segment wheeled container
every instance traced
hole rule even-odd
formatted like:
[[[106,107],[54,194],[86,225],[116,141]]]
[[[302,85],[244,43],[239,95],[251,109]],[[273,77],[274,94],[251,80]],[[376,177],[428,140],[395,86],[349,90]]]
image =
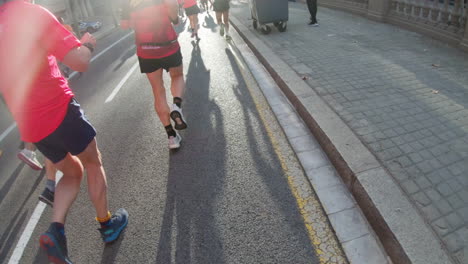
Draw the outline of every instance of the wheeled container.
[[[262,33],[267,34],[271,33],[271,28],[268,24],[273,24],[281,32],[286,31],[289,12],[288,11],[288,0],[250,0],[250,6],[251,14],[253,21],[253,26],[255,30],[259,28]]]

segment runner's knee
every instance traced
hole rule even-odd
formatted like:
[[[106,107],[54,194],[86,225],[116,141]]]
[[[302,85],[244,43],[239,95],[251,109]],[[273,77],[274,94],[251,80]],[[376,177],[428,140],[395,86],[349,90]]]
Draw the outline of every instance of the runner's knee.
[[[101,154],[97,146],[96,140],[94,138],[94,140],[90,142],[86,149],[80,154],[78,156],[81,161],[82,162],[84,167],[93,166],[102,166],[102,163]]]
[[[63,160],[55,164],[54,165],[67,177],[81,178],[83,175],[83,170],[84,172],[83,166],[79,159],[77,157],[71,156],[69,153]]]
[[[183,71],[182,64],[181,66],[173,68],[170,69],[170,73],[171,79],[173,79],[183,77]]]

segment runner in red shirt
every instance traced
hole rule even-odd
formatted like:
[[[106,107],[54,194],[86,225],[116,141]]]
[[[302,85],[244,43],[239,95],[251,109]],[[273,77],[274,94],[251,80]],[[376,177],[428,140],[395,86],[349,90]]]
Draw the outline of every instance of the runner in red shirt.
[[[121,26],[124,28],[132,27],[135,31],[135,40],[137,48],[137,52],[141,73],[146,73],[153,90],[155,105],[155,109],[167,133],[169,141],[169,149],[180,148],[181,137],[173,128],[171,121],[171,117],[175,124],[174,128],[178,130],[186,129],[187,125],[181,110],[182,98],[185,88],[183,73],[182,56],[176,34],[171,23],[178,24],[178,4],[177,0],[127,0],[123,7]],[[163,69],[169,72],[171,79],[171,91],[173,98],[173,106],[169,109],[166,97],[166,93],[162,77]]]
[[[18,126],[23,141],[34,143],[37,147],[64,175],[57,186],[53,210],[52,222],[47,232],[41,235],[40,242],[42,248],[46,250],[50,261],[56,263],[71,263],[68,257],[64,225],[67,213],[80,190],[80,185],[83,174],[83,168],[87,170],[88,192],[97,212],[97,219],[101,224],[101,232],[104,242],[110,242],[116,239],[127,223],[128,213],[123,209],[119,209],[112,218],[108,209],[106,178],[95,138],[96,132],[84,115],[65,79],[61,74],[57,64],[57,59],[77,71],[87,70],[96,41],[90,34],[86,34],[79,40],[59,23],[55,17],[46,9],[23,0],[3,1],[0,7],[0,84],[0,90]]]
[[[197,0],[184,0],[184,6],[185,12],[190,21],[190,24],[192,33],[191,38],[195,37],[197,41],[200,40],[198,33],[199,26],[198,23],[198,15],[200,12],[200,10],[197,4]]]

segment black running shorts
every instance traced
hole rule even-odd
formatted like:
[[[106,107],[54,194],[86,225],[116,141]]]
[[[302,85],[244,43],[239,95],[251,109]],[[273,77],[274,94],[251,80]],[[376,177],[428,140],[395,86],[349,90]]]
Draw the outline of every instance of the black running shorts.
[[[156,71],[162,68],[166,70],[167,72],[171,68],[177,67],[181,65],[182,65],[182,55],[180,49],[177,52],[167,57],[156,59],[147,59],[139,57],[138,57],[140,68],[141,73],[151,73]]]
[[[68,153],[73,155],[77,155],[83,152],[96,136],[96,132],[94,128],[86,118],[78,102],[73,97],[68,106],[67,112],[64,119],[57,129],[44,139],[36,143],[34,143],[38,149],[43,155],[54,163],[56,163],[64,159]]]
[[[214,0],[214,2],[213,7],[215,12],[224,12],[229,11],[230,6],[229,4],[229,0]]]
[[[197,4],[194,5],[190,7],[186,8],[185,7],[185,12],[187,16],[195,15],[201,12],[200,11],[200,10]]]

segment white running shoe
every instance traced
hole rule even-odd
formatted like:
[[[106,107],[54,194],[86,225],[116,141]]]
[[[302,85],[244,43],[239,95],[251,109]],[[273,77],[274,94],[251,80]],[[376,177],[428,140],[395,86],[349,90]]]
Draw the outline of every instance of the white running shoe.
[[[175,123],[174,128],[177,130],[182,130],[187,128],[187,124],[183,115],[182,110],[183,109],[179,108],[176,104],[173,104],[171,107],[171,111],[170,116],[171,118],[174,122]]]
[[[176,149],[180,147],[180,143],[182,140],[181,136],[179,135],[177,131],[176,132],[176,137],[172,136],[170,136],[168,140],[169,140],[169,149]]]
[[[37,159],[36,157],[36,153],[27,149],[22,149],[17,155],[18,158],[32,168],[32,169],[37,170],[42,170],[43,167]]]

